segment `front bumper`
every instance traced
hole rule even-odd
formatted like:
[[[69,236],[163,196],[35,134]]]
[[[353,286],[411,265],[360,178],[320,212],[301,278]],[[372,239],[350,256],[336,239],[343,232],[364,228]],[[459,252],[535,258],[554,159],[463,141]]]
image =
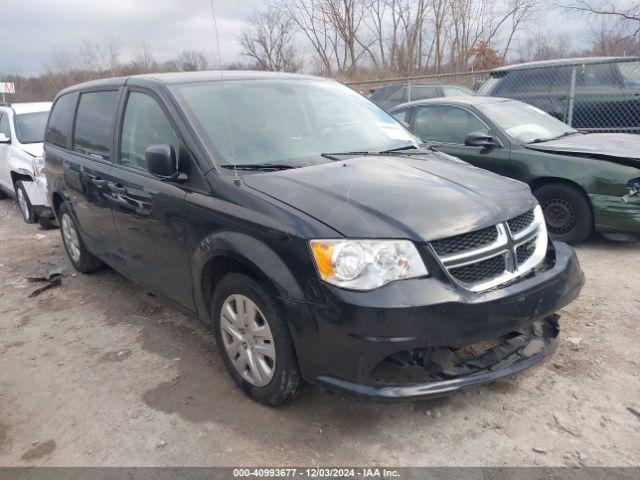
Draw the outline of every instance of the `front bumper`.
[[[610,232],[615,233],[629,233],[640,234],[640,197],[635,196],[630,198],[625,202],[622,197],[591,194],[590,198],[593,206],[594,214],[595,230],[604,233]]]
[[[47,190],[47,185],[46,178],[41,176],[42,177],[36,177],[34,181],[27,182],[23,182],[23,185],[26,191],[33,209],[36,214],[39,218],[53,218],[53,213],[48,201]]]
[[[494,380],[524,369],[541,361],[555,350],[558,328],[556,312],[577,297],[584,283],[584,277],[573,248],[557,242],[548,252],[545,268],[513,284],[486,292],[473,293],[451,284],[432,270],[432,277],[391,283],[373,292],[356,292],[337,289],[323,284],[318,288],[326,293],[315,297],[313,302],[298,302],[296,316],[305,320],[293,325],[296,349],[303,374],[308,381],[324,389],[349,395],[387,400],[418,399],[440,395]],[[478,342],[496,341],[476,357],[459,361],[445,356],[477,347]],[[395,378],[379,375],[380,366],[389,362],[398,366]],[[415,380],[416,366],[424,370],[423,378]],[[405,376],[407,368],[414,373]],[[434,365],[444,368],[434,370]]]

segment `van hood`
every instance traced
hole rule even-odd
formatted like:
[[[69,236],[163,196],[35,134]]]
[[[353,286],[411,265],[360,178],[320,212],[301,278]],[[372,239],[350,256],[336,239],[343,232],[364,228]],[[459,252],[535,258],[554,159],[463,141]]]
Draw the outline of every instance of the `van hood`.
[[[418,157],[380,156],[361,157],[301,168],[265,173],[246,175],[243,180],[247,186],[286,204],[324,223],[346,237],[359,238],[408,238],[417,241],[430,241],[486,227],[512,218],[534,207],[537,203],[526,184],[477,168],[448,156],[435,153]]]
[[[526,144],[527,148],[541,151],[574,155],[583,155],[626,165],[640,167],[640,135],[632,134],[596,133],[565,136],[555,140],[534,144]]]
[[[43,156],[43,143],[33,143],[29,144],[22,144],[20,145],[20,149],[34,157],[39,157]]]

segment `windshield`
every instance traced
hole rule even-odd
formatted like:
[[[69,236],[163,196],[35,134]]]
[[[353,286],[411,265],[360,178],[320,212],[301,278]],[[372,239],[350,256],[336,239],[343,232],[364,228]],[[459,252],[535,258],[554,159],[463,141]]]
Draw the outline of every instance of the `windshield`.
[[[502,102],[481,103],[476,106],[480,110],[510,136],[525,143],[549,140],[577,131],[569,126],[543,111],[530,105],[515,101],[506,101]]]
[[[316,80],[232,80],[176,85],[174,90],[196,119],[196,126],[219,156],[223,165],[272,164],[297,166],[327,161],[320,154],[356,151],[381,151],[422,143],[392,117],[364,97],[349,88],[332,81]]]
[[[34,113],[20,114],[15,116],[15,124],[16,134],[20,143],[26,144],[29,143],[40,143],[44,141],[44,134],[49,112],[38,112]]]
[[[622,76],[625,87],[635,89],[640,88],[640,61],[635,61],[633,62],[622,62],[618,63],[618,67]]]

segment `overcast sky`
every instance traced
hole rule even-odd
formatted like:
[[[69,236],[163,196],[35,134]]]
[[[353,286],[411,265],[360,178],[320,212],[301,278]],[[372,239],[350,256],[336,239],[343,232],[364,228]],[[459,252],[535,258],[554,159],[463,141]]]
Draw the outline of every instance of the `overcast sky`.
[[[146,43],[160,60],[166,60],[181,50],[194,49],[215,52],[215,38],[210,0],[0,0],[0,71],[11,71],[26,74],[36,74],[40,72],[44,63],[51,60],[55,48],[65,48],[71,52],[85,37],[100,41],[110,35],[121,45],[123,57],[127,57],[139,44]],[[261,4],[261,0],[216,0],[215,4],[220,37],[223,62],[241,60],[241,54],[237,38],[247,17],[254,7]]]
[[[129,58],[133,50],[143,43],[149,46],[158,60],[166,60],[183,50],[193,49],[206,51],[214,58],[216,47],[210,0],[0,0],[0,72],[13,72],[36,76],[41,72],[45,63],[51,61],[55,48],[63,48],[72,53],[84,38],[101,41],[110,36],[120,44],[123,59]],[[242,57],[238,42],[238,37],[245,22],[252,9],[266,2],[259,0],[216,0],[215,4],[221,43],[222,63],[248,59]],[[574,20],[570,21],[556,10],[537,21],[543,31],[566,32],[573,46],[579,48],[585,39],[586,22]]]

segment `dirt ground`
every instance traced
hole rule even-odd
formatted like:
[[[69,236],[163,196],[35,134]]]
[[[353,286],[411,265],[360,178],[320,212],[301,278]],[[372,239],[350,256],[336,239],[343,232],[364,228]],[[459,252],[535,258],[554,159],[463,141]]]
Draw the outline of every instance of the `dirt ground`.
[[[562,312],[562,331],[558,352],[547,362],[508,379],[441,399],[403,404],[373,404],[343,399],[312,388],[290,405],[275,409],[262,406],[245,397],[228,377],[210,334],[197,320],[184,315],[108,268],[93,275],[76,274],[65,256],[59,230],[45,231],[23,222],[12,200],[1,200],[0,205],[0,466],[143,466],[158,465],[223,466],[348,465],[369,466],[444,465],[467,466],[540,465],[640,466],[640,418],[626,408],[640,408],[640,267],[640,244],[610,242],[599,238],[577,248],[588,281],[581,297]],[[38,285],[25,280],[47,262],[63,265],[62,285],[33,298],[27,297]]]

